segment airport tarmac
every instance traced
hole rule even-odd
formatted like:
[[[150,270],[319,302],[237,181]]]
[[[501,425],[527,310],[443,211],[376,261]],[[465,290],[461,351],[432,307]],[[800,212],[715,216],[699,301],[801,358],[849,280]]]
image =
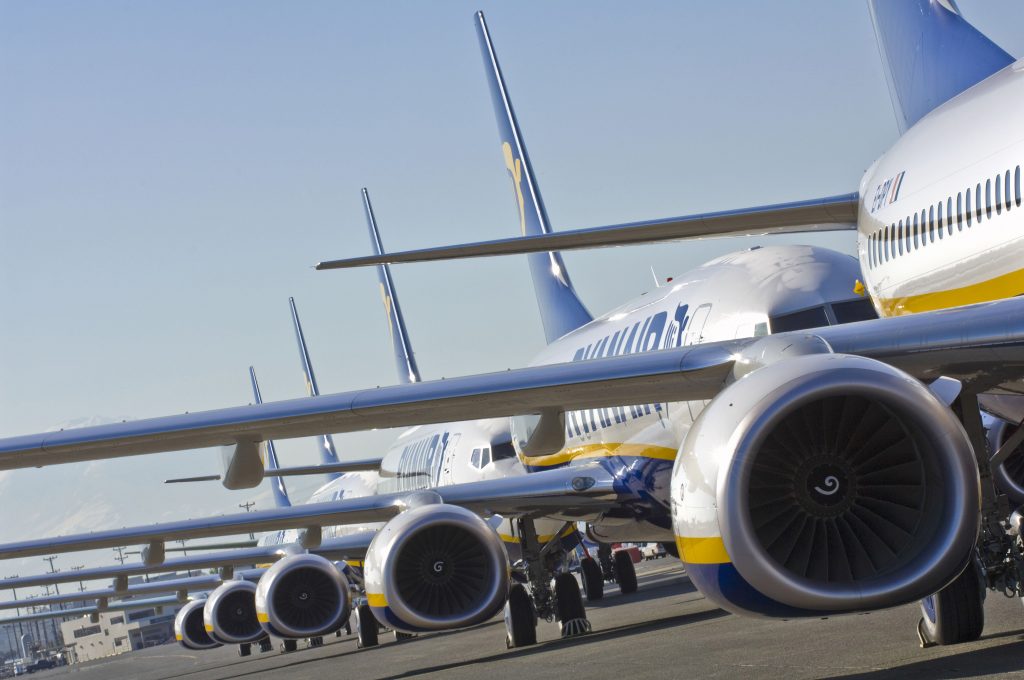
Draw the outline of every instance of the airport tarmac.
[[[390,678],[512,678],[523,680],[571,677],[578,680],[661,678],[911,678],[1024,677],[1024,609],[1017,600],[989,593],[985,634],[978,642],[949,647],[919,648],[915,631],[920,609],[914,604],[882,612],[823,620],[782,621],[741,618],[716,609],[693,589],[676,559],[669,558],[638,564],[640,592],[624,597],[609,583],[605,599],[587,608],[594,630],[589,636],[560,641],[555,624],[542,622],[538,630],[539,645],[506,651],[501,619],[471,629],[452,633],[428,635],[397,644],[386,634],[378,648],[357,650],[354,637],[330,638],[324,647],[283,654],[276,652],[239,659],[235,647],[193,653],[171,644],[85,665],[43,672],[32,677],[43,678],[70,674],[79,679],[137,678],[141,680],[194,680],[326,678],[342,677],[363,680]]]

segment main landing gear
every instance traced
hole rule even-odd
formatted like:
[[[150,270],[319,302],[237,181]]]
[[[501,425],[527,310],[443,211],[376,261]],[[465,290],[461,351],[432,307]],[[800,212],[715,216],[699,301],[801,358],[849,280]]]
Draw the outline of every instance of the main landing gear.
[[[953,644],[977,640],[981,635],[984,624],[984,611],[983,606],[985,590],[985,585],[980,564],[976,559],[972,559],[962,573],[951,583],[939,592],[921,601],[922,617],[918,625],[918,637],[922,647]]]
[[[636,592],[638,587],[635,566],[628,550],[618,550],[613,553],[610,546],[606,544],[599,544],[598,555],[604,574],[604,579],[617,582],[622,594],[630,594]]]
[[[377,646],[379,641],[379,625],[372,612],[368,604],[364,603],[355,608],[352,615],[355,618],[357,642],[357,648],[364,648]]]
[[[565,553],[560,547],[560,530],[546,545],[539,544],[533,519],[519,519],[519,534],[521,538],[522,560],[516,564],[516,576],[520,582],[513,584],[505,610],[506,642],[509,649],[536,643],[536,626],[539,618],[559,622],[562,637],[574,636],[590,632],[591,626],[587,618],[579,586],[574,576],[565,569]]]
[[[588,556],[581,560],[581,573],[584,593],[588,601],[595,601],[603,598],[604,590],[604,575],[601,568],[596,559]]]

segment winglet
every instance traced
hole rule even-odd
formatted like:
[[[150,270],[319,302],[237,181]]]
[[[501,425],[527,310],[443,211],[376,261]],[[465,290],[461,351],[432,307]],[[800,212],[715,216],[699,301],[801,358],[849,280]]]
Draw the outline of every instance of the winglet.
[[[377,267],[381,295],[387,317],[389,334],[393,345],[394,357],[399,381],[404,384],[421,382],[421,377],[413,353],[406,326],[395,290],[389,266],[383,263]],[[367,189],[363,188],[361,192],[372,246],[376,255],[383,255],[384,251],[372,206]]]
[[[284,482],[280,477],[271,479],[271,485],[273,492],[276,507],[290,507],[291,503]],[[266,469],[275,470],[280,467],[272,439],[265,442],[267,459],[266,464]],[[261,404],[262,400],[254,368],[250,365],[249,370],[255,403]]]
[[[303,369],[308,396],[312,397],[320,394],[295,303],[294,298],[288,297],[301,360]],[[339,463],[333,439],[330,434],[324,434],[316,437],[321,462],[325,465],[334,465]],[[338,477],[341,473],[327,473],[328,482]]]
[[[501,147],[505,165],[511,179],[519,215],[520,229],[523,236],[535,236],[552,233],[549,221],[489,33],[483,13],[476,12],[476,24],[501,141]],[[556,252],[544,252],[528,255],[535,292],[547,341],[551,342],[591,321],[592,317],[576,294],[561,256]]]

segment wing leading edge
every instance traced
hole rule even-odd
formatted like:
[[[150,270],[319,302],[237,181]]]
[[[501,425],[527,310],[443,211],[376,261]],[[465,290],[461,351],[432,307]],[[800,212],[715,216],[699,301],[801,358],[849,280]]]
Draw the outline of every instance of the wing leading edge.
[[[381,253],[369,256],[320,262],[315,265],[318,270],[338,269],[387,264],[444,260],[631,245],[661,241],[732,236],[848,230],[856,229],[858,206],[858,193],[741,209],[697,214],[685,216],[607,226],[560,231],[553,233],[415,250]]]

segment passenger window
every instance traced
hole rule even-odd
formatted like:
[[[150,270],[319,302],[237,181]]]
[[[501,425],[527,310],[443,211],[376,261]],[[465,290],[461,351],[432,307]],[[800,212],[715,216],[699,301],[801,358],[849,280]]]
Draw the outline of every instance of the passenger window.
[[[937,226],[938,236],[941,241],[943,238],[944,227],[943,220],[943,205],[940,200],[937,205]]]
[[[889,226],[884,227],[883,246],[884,261],[888,261],[890,256],[889,251],[890,246],[891,242],[889,235]]]
[[[935,239],[935,206],[933,205],[929,207],[928,216],[928,234],[930,242],[934,243]]]
[[[998,174],[995,179],[995,207],[997,215],[1001,214],[1002,210],[1002,189],[1001,191],[1002,183],[1002,175]]]
[[[985,214],[986,218],[991,218],[992,211],[991,192],[991,180],[987,178],[985,188]]]
[[[950,196],[947,200],[946,221],[947,221],[948,235],[952,235],[953,231],[953,214],[952,199]]]
[[[979,182],[976,186],[975,195],[975,208],[976,220],[979,224],[982,219],[982,206],[981,185]]]
[[[480,449],[473,449],[471,456],[471,463],[474,467],[479,468],[480,466]]]
[[[972,215],[973,211],[972,202],[972,195],[971,190],[969,187],[966,191],[965,201],[966,205],[966,223],[969,229],[972,225]]]
[[[487,466],[491,461],[491,452],[489,448],[481,448],[481,454],[480,467],[482,468]]]
[[[897,238],[898,254],[901,255],[903,254],[903,222],[901,219],[898,224],[897,231]]]
[[[1014,202],[1015,206],[1020,207],[1021,203],[1021,179],[1020,181],[1021,171],[1019,164],[1015,169],[1014,176]]]
[[[919,227],[918,216],[916,212],[913,219],[913,248],[916,250],[919,246]]]
[[[1011,179],[1009,170],[1005,171],[1004,190],[1004,204],[1007,210],[1009,210],[1011,206]]]
[[[963,197],[962,192],[958,192],[957,201],[957,230],[962,232],[963,226],[963,216],[962,199]],[[969,200],[969,191],[968,193],[968,202]]]

